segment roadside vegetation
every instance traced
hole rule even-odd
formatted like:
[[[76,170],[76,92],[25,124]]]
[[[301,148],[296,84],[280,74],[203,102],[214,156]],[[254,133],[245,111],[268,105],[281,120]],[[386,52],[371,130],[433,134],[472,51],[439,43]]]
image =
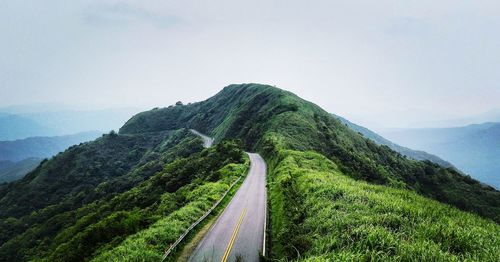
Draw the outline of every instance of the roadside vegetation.
[[[234,181],[241,176],[245,176],[248,168],[248,159],[246,162],[237,164],[233,163],[227,165],[217,171],[219,173],[217,182],[209,182],[193,183],[179,189],[179,194],[183,194],[185,204],[165,217],[160,219],[149,227],[129,237],[119,245],[97,256],[93,261],[161,261],[163,254],[170,245],[176,241],[179,236],[183,234],[186,229],[206,212],[216,201],[220,199]],[[172,256],[168,257],[165,261],[175,261],[175,252]],[[188,242],[184,241],[179,246],[176,251],[182,250],[182,246]],[[198,227],[193,230],[193,234],[202,227]],[[221,211],[220,207],[215,211]],[[167,198],[172,198],[168,194]]]
[[[336,164],[318,153],[282,150],[274,159],[270,172],[271,233],[271,257],[283,260],[291,259],[302,261],[487,261],[500,261],[500,226],[494,222],[423,197],[409,190],[369,184],[362,181],[357,181],[343,174]]]

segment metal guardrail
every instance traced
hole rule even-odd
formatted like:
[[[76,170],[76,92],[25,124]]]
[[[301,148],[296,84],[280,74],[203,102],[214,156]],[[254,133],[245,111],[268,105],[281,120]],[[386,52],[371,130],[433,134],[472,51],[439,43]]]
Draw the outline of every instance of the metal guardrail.
[[[166,250],[163,257],[161,261],[163,262],[173,251],[180,243],[191,231],[194,228],[206,218],[222,201],[234,186],[241,178],[241,175],[237,180],[232,183],[229,188],[223,195],[204,215],[200,217],[197,221],[190,225],[190,227]]]

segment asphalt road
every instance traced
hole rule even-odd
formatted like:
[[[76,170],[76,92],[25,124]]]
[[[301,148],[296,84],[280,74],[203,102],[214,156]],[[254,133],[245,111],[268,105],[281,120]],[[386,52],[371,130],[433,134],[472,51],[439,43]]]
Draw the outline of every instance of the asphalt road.
[[[235,261],[238,256],[241,260],[246,262],[259,261],[259,254],[263,252],[265,226],[266,208],[266,166],[265,162],[260,155],[252,153],[248,153],[251,163],[250,170],[243,183],[229,204],[196,248],[189,260],[194,262],[203,261]]]
[[[199,136],[203,139],[204,143],[204,147],[206,147],[207,148],[212,146],[213,142],[213,138],[207,136],[193,129],[190,129],[191,132]]]

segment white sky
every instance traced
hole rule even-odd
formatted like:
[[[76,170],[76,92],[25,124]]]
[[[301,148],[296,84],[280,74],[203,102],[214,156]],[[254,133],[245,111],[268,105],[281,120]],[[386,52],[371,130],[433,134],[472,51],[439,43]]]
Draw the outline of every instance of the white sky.
[[[102,0],[44,1],[2,0],[0,4],[0,106],[39,103],[62,103],[78,107],[95,108],[128,106],[149,108],[169,105],[177,101],[192,102],[206,99],[228,84],[250,82],[265,83],[289,90],[329,111],[370,127],[404,127],[418,123],[478,114],[500,107],[500,1],[431,1],[421,0],[391,1],[207,1],[114,1]]]

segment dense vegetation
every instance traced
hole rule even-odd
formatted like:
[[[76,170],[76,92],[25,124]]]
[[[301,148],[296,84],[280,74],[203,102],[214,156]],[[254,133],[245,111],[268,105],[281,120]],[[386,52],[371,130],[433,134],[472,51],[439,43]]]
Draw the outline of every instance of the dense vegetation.
[[[122,261],[158,261],[164,249],[221,196],[235,178],[245,173],[247,166],[242,149],[260,152],[269,164],[270,230],[271,258],[314,261],[333,260],[469,260],[498,261],[499,246],[500,192],[455,171],[430,162],[409,159],[385,146],[381,146],[353,131],[321,108],[290,93],[270,86],[246,84],[226,87],[217,95],[205,101],[187,105],[177,104],[168,108],[156,109],[136,115],[123,126],[118,134],[113,132],[95,141],[75,146],[43,163],[20,181],[0,187],[0,259],[11,261],[38,260],[49,261]],[[203,151],[201,139],[186,129],[192,128],[214,136],[218,145]],[[481,215],[460,211],[456,207]]]
[[[120,133],[131,134],[157,131],[185,127],[193,128],[213,135],[218,140],[225,138],[235,138],[242,139],[247,150],[267,152],[278,145],[282,148],[302,151],[313,150],[324,155],[338,165],[342,172],[351,177],[374,183],[409,189],[442,202],[451,204],[464,210],[472,211],[500,222],[500,192],[452,169],[441,167],[429,161],[417,161],[409,159],[385,146],[380,146],[351,130],[337,119],[317,106],[300,98],[289,92],[270,86],[254,84],[228,86],[215,96],[205,101],[188,105],[178,105],[137,114],[120,129]]]
[[[62,210],[56,205],[45,208],[20,218],[10,217],[2,220],[2,236],[5,242],[0,248],[0,259],[8,261],[16,261],[30,259],[40,259],[48,261],[85,261],[103,252],[110,253],[111,249],[136,232],[139,236],[152,231],[158,223],[175,223],[164,239],[153,239],[156,246],[156,256],[161,256],[161,250],[168,246],[181,230],[194,219],[197,214],[206,210],[225,190],[235,177],[243,174],[246,169],[243,152],[235,142],[223,142],[213,148],[201,151],[201,140],[182,129],[173,133],[144,158],[127,174],[128,180],[123,179],[116,181],[109,179],[96,187],[94,191],[102,194],[102,197],[86,201],[79,208],[75,205]],[[122,193],[102,193],[112,187],[116,192],[118,186],[126,181],[130,188]],[[25,222],[30,227],[20,232],[8,232],[20,228]],[[136,251],[129,255],[139,255]],[[141,249],[142,252],[148,253],[146,249]],[[132,178],[139,180],[131,182]],[[52,209],[58,209],[55,214]]]
[[[159,210],[163,211],[162,218],[148,228],[129,237],[119,245],[99,254],[93,261],[160,261],[165,250],[194,222],[200,217],[217,201],[237,178],[245,175],[248,168],[248,160],[243,161],[243,151],[235,144],[224,141],[206,154],[202,153],[202,157],[195,156],[178,163],[189,171],[183,175],[195,181],[177,190],[175,195],[167,192],[162,195]],[[173,199],[182,199],[183,205],[172,206]],[[170,181],[172,178],[160,174],[157,180]],[[163,212],[167,208],[173,211],[170,214]],[[169,261],[175,261],[175,257],[169,257]],[[218,210],[222,210],[222,205]],[[162,204],[168,207],[161,206]]]
[[[270,202],[272,213],[271,257],[295,259],[309,261],[459,261],[467,260],[478,261],[500,261],[500,226],[495,223],[428,199],[407,190],[374,185],[358,181],[344,175],[333,162],[316,153],[282,150],[271,160]]]
[[[41,240],[47,241],[67,224],[76,221],[65,216],[65,212],[74,210],[98,200],[109,199],[119,193],[127,191],[162,169],[162,166],[178,157],[188,156],[193,152],[201,150],[201,140],[186,130],[152,133],[147,135],[120,135],[111,133],[95,141],[75,146],[47,161],[41,163],[36,169],[21,180],[8,184],[0,189],[0,257],[4,257],[3,252],[19,253],[19,256],[26,255],[18,250],[23,249],[28,250],[36,246],[48,245]]]

